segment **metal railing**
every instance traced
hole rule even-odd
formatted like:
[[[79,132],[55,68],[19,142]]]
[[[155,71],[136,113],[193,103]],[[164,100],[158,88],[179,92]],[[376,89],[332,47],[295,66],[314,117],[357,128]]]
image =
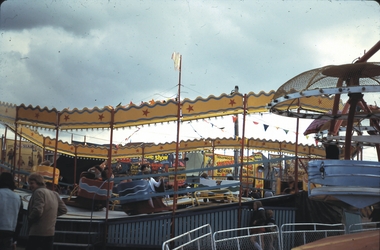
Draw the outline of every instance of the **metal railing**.
[[[346,234],[346,228],[344,224],[331,224],[309,223],[293,223],[282,225],[280,231],[278,225],[271,225],[256,227],[250,227],[236,228],[211,232],[211,226],[208,224],[183,234],[163,243],[162,250],[177,249],[185,249],[240,250],[253,249],[260,250],[264,249],[275,250],[286,250],[332,236],[342,235]],[[380,230],[379,226],[379,222],[370,222],[368,223],[359,223],[350,225],[348,232],[353,233],[374,230]],[[207,232],[202,235],[199,234],[203,228],[207,228]],[[255,233],[260,228],[264,229],[263,232]],[[193,232],[197,232],[196,237],[190,236]],[[212,233],[212,238],[210,237]]]
[[[367,222],[365,223],[360,223],[352,224],[349,226],[348,231],[349,234],[354,233],[366,231],[379,230],[380,230],[380,222]]]
[[[283,224],[281,227],[281,236],[282,250],[287,250],[299,246],[304,245],[311,242],[331,236],[341,235],[345,234],[345,224],[331,224],[309,223],[295,223],[293,224]]]
[[[250,219],[252,212],[252,204],[248,202],[242,204],[239,224],[239,209],[237,205],[233,203],[220,206],[216,206],[204,207],[203,209],[183,210],[177,213],[174,218],[175,228],[172,233],[171,223],[173,222],[173,217],[172,213],[165,213],[146,215],[132,216],[122,219],[109,219],[107,225],[108,225],[107,246],[149,246],[161,247],[163,242],[175,236],[180,235],[206,224],[210,225],[214,232],[229,229],[249,226]],[[280,225],[286,223],[295,223],[295,209],[283,207],[266,207],[272,209],[276,215],[275,220],[275,224]]]
[[[190,249],[206,250],[208,249],[215,250],[214,245],[212,239],[212,232],[211,227],[208,223],[202,226],[166,241],[162,245],[162,250],[179,249],[183,250]]]
[[[277,225],[266,225],[268,226],[252,227],[238,228],[227,230],[223,230],[214,232],[213,237],[213,241],[215,245],[215,250],[219,249],[228,250],[233,250],[258,249],[281,250],[280,237],[280,233],[279,229]],[[255,229],[259,229],[262,228],[266,231],[262,233],[254,233]]]

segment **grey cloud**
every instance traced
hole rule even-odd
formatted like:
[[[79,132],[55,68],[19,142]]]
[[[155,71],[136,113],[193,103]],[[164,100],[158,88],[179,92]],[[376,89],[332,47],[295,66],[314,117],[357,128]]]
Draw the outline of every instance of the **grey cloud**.
[[[135,103],[152,99],[158,100],[176,96],[179,73],[173,70],[173,62],[169,59],[172,52],[177,51],[183,55],[182,83],[184,87],[182,97],[192,99],[198,96],[218,95],[229,92],[238,84],[242,93],[268,91],[275,89],[294,76],[313,68],[323,66],[319,49],[327,52],[329,48],[320,48],[320,42],[332,34],[353,46],[352,51],[367,49],[375,43],[379,32],[378,14],[379,10],[377,3],[310,1],[225,1],[77,1],[73,2],[51,1],[16,1],[8,0],[1,7],[0,81],[8,93],[0,92],[0,100],[5,101],[61,108],[67,107],[76,108],[99,106]],[[341,63],[350,63],[352,55],[331,55]],[[331,47],[339,46],[332,41]]]

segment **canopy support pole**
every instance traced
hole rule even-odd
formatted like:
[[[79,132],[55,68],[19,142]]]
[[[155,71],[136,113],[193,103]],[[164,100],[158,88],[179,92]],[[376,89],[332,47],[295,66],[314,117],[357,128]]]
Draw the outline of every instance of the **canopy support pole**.
[[[55,145],[54,149],[54,153],[53,176],[52,185],[51,189],[54,190],[55,176],[57,165],[57,157],[58,143],[59,129],[60,119],[61,113],[58,113],[57,116],[57,125],[55,129],[56,130]]]
[[[348,101],[350,105],[349,110],[349,114],[348,114],[346,131],[345,144],[345,150],[344,159],[346,160],[350,160],[351,156],[350,157],[351,149],[351,145],[352,133],[354,118],[358,102],[362,99],[363,95],[364,94],[358,93],[352,93],[350,94],[349,95],[350,99]]]
[[[23,156],[21,156],[22,138],[21,133],[22,135],[22,126],[20,129],[21,131],[19,137],[19,151],[18,155],[19,157],[17,163],[18,168],[18,172],[20,172],[20,168],[22,163],[21,161],[21,157]],[[20,180],[19,173],[17,179],[17,183],[19,186],[19,178]],[[16,166],[16,159],[15,162],[14,160],[15,164],[14,165]]]
[[[299,116],[297,116],[296,121],[296,134],[295,151],[295,158],[296,156],[295,165],[295,185],[295,193],[297,193],[299,192],[298,187],[298,148],[299,130]],[[298,108],[297,111],[298,115],[300,113],[300,109]],[[298,98],[298,106],[299,108],[300,104],[300,101]]]
[[[2,152],[1,159],[2,163],[6,162],[7,156],[7,151],[6,153],[7,147],[6,148],[7,138],[7,134],[8,126],[5,126],[4,140],[2,142],[5,144],[3,145],[2,146]]]
[[[113,143],[113,139],[114,121],[114,117],[115,111],[112,107],[111,112],[110,131],[110,140],[108,154],[107,166],[106,166],[108,170],[107,175],[107,191],[106,210],[106,225],[108,221],[109,205],[110,189],[109,191],[110,183],[110,179],[112,175],[112,170],[111,163],[112,157]]]
[[[78,145],[75,145],[74,154],[75,154],[74,158],[75,156],[74,161],[74,179],[73,184],[74,182],[74,188],[76,184],[76,180],[77,164],[77,151]]]
[[[18,126],[17,122],[18,118],[18,108],[17,106],[16,112],[16,116],[14,136],[16,137],[14,137],[13,152],[14,152],[13,155],[13,159],[11,161],[12,165],[11,166],[11,172],[14,176],[15,167],[16,155],[16,150],[17,134]]]
[[[113,140],[114,121],[115,111],[113,107],[111,107],[111,112],[110,131],[110,139],[107,160],[107,166],[108,171],[106,176],[107,180],[103,182],[102,186],[106,181],[107,183],[107,192],[106,207],[105,226],[106,224],[104,238],[104,243],[103,247],[105,248],[106,240],[108,236],[108,222],[110,194],[110,181],[112,174],[111,160],[112,160]]]
[[[215,140],[213,140],[212,143],[212,167],[216,166],[215,165]],[[214,176],[214,172],[213,171],[215,170],[208,170],[208,175]]]
[[[239,178],[240,182],[239,199],[238,221],[238,226],[240,229],[241,225],[241,218],[242,214],[241,207],[242,199],[243,187],[242,189],[243,181],[243,174],[244,158],[245,138],[245,127],[246,123],[247,105],[247,96],[245,93],[244,97],[243,110],[243,116],[242,135],[241,144],[240,161],[240,165]],[[248,166],[247,168],[247,174],[248,172]]]

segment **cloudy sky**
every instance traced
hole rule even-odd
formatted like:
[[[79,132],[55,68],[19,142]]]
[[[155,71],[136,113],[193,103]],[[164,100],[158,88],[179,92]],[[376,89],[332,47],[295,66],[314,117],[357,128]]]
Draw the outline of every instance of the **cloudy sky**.
[[[305,71],[322,66],[351,63],[374,45],[380,39],[380,5],[374,1],[236,1],[207,1],[187,0],[168,1],[81,0],[75,1],[47,0],[7,0],[1,5],[0,24],[1,31],[0,42],[0,101],[16,104],[22,104],[60,109],[89,107],[135,103],[143,101],[168,99],[177,96],[178,72],[174,70],[171,55],[175,50],[183,55],[181,97],[194,99],[198,96],[206,97],[230,92],[237,84],[243,93],[275,90],[289,79]],[[380,62],[380,52],[369,60]]]

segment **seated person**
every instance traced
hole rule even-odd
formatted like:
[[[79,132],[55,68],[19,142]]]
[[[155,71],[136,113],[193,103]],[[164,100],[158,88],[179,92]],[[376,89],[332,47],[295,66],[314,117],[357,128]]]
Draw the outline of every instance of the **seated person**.
[[[160,187],[162,182],[161,179],[158,181],[157,181],[152,177],[143,178],[149,182],[149,193],[156,193],[156,189]],[[147,175],[151,173],[151,169],[149,165],[145,164],[143,164],[140,169],[142,174],[143,175]],[[148,201],[150,206],[155,209],[155,205],[153,199],[158,201],[158,197],[153,197]],[[161,205],[162,201],[160,201],[159,205]]]
[[[272,197],[273,196],[273,192],[268,190],[266,192],[265,190],[264,197]]]
[[[294,178],[290,176],[288,182],[288,187],[283,190],[282,193],[283,194],[294,194],[295,192],[295,182]]]
[[[251,190],[250,197],[256,199],[260,199],[261,197],[261,192],[256,188],[255,187],[252,191]]]
[[[87,172],[93,174],[91,175],[87,175],[84,177],[92,179],[97,179],[101,180],[102,179],[102,175],[103,169],[99,166],[101,165],[96,165],[92,167],[87,170]]]
[[[82,176],[86,177],[86,178],[102,180],[104,181],[108,179],[109,178],[114,178],[113,174],[108,174],[108,169],[106,166],[107,160],[102,163],[103,164],[93,166],[87,170],[87,173],[82,173]],[[91,174],[88,174],[89,173]]]
[[[204,174],[203,172],[200,176],[200,178],[205,179],[209,179],[209,178],[208,174],[204,172]]]

